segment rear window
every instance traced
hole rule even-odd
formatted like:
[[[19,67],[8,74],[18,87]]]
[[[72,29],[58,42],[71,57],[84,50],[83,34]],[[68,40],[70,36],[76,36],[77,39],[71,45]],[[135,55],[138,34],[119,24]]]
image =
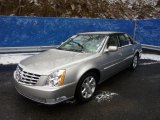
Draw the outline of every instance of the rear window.
[[[130,41],[124,34],[119,34],[121,35],[118,35],[120,47],[127,45],[129,45]]]
[[[125,35],[130,42],[132,44],[136,44],[136,42],[133,38],[126,34]]]

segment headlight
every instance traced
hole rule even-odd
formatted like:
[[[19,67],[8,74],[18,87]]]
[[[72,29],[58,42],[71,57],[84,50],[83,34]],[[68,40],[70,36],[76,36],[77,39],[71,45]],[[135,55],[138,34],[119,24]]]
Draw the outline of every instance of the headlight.
[[[65,78],[66,70],[59,70],[49,75],[47,79],[46,85],[51,87],[58,86],[62,86],[64,83]]]

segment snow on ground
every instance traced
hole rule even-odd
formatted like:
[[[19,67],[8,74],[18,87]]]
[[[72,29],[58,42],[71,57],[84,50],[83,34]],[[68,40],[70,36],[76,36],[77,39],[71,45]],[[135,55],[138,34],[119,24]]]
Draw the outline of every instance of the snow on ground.
[[[160,62],[160,55],[150,54],[142,54],[141,59],[151,60],[153,60],[149,62],[147,61],[139,64],[142,65],[146,65],[159,64]]]
[[[2,64],[3,65],[16,64],[20,62],[22,60],[31,56],[35,54],[38,54],[36,53],[31,53],[33,54],[25,53],[19,53],[17,54],[0,54],[0,66]]]
[[[105,91],[103,91],[95,97],[95,100],[99,103],[105,101],[106,101],[110,102],[113,97],[119,95],[117,93]]]
[[[19,53],[15,54],[0,54],[0,64],[4,65],[15,64],[19,63],[20,61],[33,55],[37,54],[39,53]],[[141,59],[147,59],[151,60],[158,61],[159,64],[160,60],[160,55],[152,54],[142,54]],[[145,63],[148,64],[150,63]]]
[[[160,55],[152,54],[142,54],[141,59],[147,59],[156,61],[160,61]]]
[[[114,98],[112,97],[119,95],[117,93],[106,91],[101,91],[100,93],[95,96],[94,95],[94,100],[99,103],[105,102],[105,101],[109,102]],[[68,100],[63,103],[69,104],[73,104],[77,103],[76,99],[70,99],[72,100]]]

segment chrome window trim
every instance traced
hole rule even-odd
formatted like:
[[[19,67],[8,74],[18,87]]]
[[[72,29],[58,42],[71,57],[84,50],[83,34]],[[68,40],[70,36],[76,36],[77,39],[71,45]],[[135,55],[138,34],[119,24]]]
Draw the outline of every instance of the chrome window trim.
[[[104,49],[107,39],[108,41],[109,36],[107,34],[106,36],[102,42],[100,47],[97,49],[96,53],[101,53],[99,52],[104,51]]]
[[[134,44],[130,44],[126,45],[118,47],[118,48],[122,48],[127,47],[132,45]]]
[[[107,35],[104,40],[103,44],[99,52],[104,53],[105,47],[108,41],[109,37],[109,35]]]

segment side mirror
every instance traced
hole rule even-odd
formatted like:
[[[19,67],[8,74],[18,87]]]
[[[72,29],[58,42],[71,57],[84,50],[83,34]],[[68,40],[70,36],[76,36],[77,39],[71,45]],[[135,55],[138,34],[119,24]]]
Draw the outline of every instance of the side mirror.
[[[104,52],[114,52],[118,50],[118,47],[116,46],[109,46],[107,50],[106,48]]]

